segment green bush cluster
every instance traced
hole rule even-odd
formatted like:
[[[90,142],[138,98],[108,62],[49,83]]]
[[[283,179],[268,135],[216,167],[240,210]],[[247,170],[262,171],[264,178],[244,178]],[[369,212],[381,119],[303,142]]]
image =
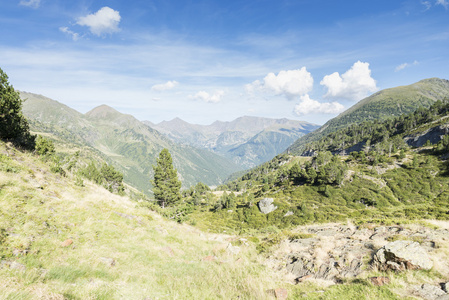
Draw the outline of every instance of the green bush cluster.
[[[90,162],[86,167],[79,170],[79,174],[84,177],[104,187],[111,192],[120,194],[124,193],[123,174],[116,170],[112,165],[108,165],[107,163],[103,163],[99,170],[94,163]]]

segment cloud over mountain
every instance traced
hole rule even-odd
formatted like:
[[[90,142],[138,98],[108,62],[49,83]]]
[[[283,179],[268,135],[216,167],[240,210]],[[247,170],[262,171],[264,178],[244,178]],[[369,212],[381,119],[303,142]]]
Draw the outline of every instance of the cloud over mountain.
[[[193,96],[191,95],[188,97],[191,99],[201,100],[208,103],[216,103],[220,102],[225,93],[223,90],[219,90],[212,94],[210,94],[205,91],[200,91],[194,95]]]
[[[307,94],[300,97],[301,101],[299,104],[295,105],[294,109],[294,113],[299,116],[313,113],[317,113],[334,114],[342,112],[344,110],[344,106],[337,102],[328,102],[322,103],[318,101],[311,99],[308,94]]]
[[[121,18],[119,11],[114,10],[108,7],[104,7],[93,14],[89,14],[86,16],[78,18],[77,24],[83,26],[87,26],[94,35],[100,36],[106,33],[111,33],[119,31],[119,27],[118,26],[120,22]]]
[[[328,90],[324,97],[327,98],[336,98],[352,100],[359,100],[378,90],[375,80],[371,76],[371,71],[369,68],[369,63],[358,61],[347,71],[341,75],[337,72],[324,76],[324,77],[320,84],[325,86]]]
[[[282,70],[276,76],[273,72],[266,75],[262,82],[257,80],[250,84],[245,86],[248,92],[253,92],[257,90],[265,90],[273,92],[277,95],[283,95],[289,99],[293,99],[295,97],[303,95],[307,93],[312,90],[313,86],[313,77],[307,70],[305,66],[300,69],[292,70]]]
[[[160,92],[173,89],[174,88],[179,84],[177,81],[167,81],[166,83],[153,85],[151,88],[151,90],[155,91]]]

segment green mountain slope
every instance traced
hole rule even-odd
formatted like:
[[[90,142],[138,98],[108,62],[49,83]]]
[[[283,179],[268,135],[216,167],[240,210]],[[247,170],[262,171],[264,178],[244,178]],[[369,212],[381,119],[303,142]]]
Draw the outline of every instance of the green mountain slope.
[[[382,90],[362,100],[338,116],[329,121],[317,130],[299,139],[289,147],[288,152],[295,154],[301,154],[305,149],[305,145],[313,141],[317,141],[324,136],[339,129],[346,127],[352,124],[357,124],[367,120],[384,120],[391,117],[412,112],[420,106],[428,107],[435,101],[449,98],[449,81],[444,79],[434,78],[422,80],[418,82],[407,86],[403,86]]]
[[[269,299],[264,290],[277,287],[276,275],[258,262],[254,245],[241,246],[239,253],[235,255],[226,250],[230,238],[238,241],[238,237],[206,233],[187,225],[178,224],[165,219],[148,209],[147,202],[135,202],[126,197],[116,195],[86,181],[83,187],[75,185],[71,173],[64,177],[52,172],[47,164],[32,154],[20,152],[0,140],[0,299],[209,299],[213,298],[234,299]]]
[[[188,123],[178,118],[169,121],[165,121],[158,124],[146,123],[149,126],[161,132],[174,141],[209,150],[228,158],[240,165],[250,168],[269,160],[286,149],[299,137],[316,129],[318,126],[307,122],[284,119],[277,119],[243,116],[231,122],[225,122],[217,121],[210,125],[200,125]]]
[[[123,114],[105,105],[95,108],[84,115],[58,102],[45,97],[28,93],[21,93],[22,97],[28,100],[24,101],[23,113],[31,120],[32,130],[37,132],[50,133],[66,143],[74,142],[81,146],[90,146],[114,162],[117,167],[124,173],[125,182],[148,194],[153,171],[152,166],[156,161],[156,157],[163,148],[168,148],[172,154],[175,166],[178,170],[184,185],[189,186],[201,181],[209,185],[215,185],[219,184],[232,173],[241,169],[227,159],[212,153],[189,146],[178,145],[166,138],[155,130],[150,128],[130,115]]]
[[[331,133],[321,140],[312,143],[312,149],[315,153],[314,157],[295,156],[287,154],[283,154],[251,170],[239,178],[219,187],[221,191],[234,193],[223,196],[215,203],[210,204],[212,208],[208,211],[201,210],[193,212],[198,224],[213,224],[216,230],[262,230],[268,227],[287,228],[297,225],[318,222],[341,222],[349,219],[358,222],[371,222],[375,220],[386,223],[417,219],[432,219],[449,220],[449,101],[437,101],[427,109],[421,108],[412,113],[383,121],[372,120]],[[330,151],[342,154],[340,145],[352,142],[356,144],[368,141],[372,141],[363,150],[346,155],[333,155]],[[274,211],[264,214],[259,206],[263,198],[272,198]]]

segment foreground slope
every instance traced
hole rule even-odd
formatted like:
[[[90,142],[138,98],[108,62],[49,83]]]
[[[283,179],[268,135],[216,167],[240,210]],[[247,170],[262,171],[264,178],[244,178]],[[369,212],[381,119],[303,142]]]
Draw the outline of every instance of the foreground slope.
[[[125,175],[125,181],[142,191],[148,193],[149,184],[158,153],[164,148],[168,148],[172,154],[175,166],[178,170],[184,185],[188,186],[200,181],[210,185],[215,185],[219,184],[232,173],[242,169],[226,159],[210,152],[189,146],[177,145],[155,130],[148,127],[130,115],[123,114],[105,105],[95,108],[84,115],[58,102],[39,95],[21,92],[21,97],[27,99],[24,103],[23,109],[24,113],[30,120],[33,132],[52,134],[54,138],[69,143],[74,142],[81,146],[88,146],[97,150],[114,162]]]
[[[428,107],[436,101],[449,98],[449,81],[444,79],[434,78],[422,80],[418,82],[407,86],[403,86],[382,90],[362,100],[338,116],[330,120],[319,129],[305,136],[300,138],[291,145],[288,150],[294,154],[301,154],[305,149],[305,145],[312,142],[317,141],[324,136],[339,129],[368,120],[384,120],[391,117],[409,113],[415,111],[419,106]]]
[[[200,125],[188,123],[178,118],[168,121],[164,121],[158,124],[153,124],[150,122],[144,122],[149,126],[161,132],[174,141],[209,150],[228,158],[240,165],[250,168],[267,161],[282,152],[298,138],[318,128],[318,126],[307,122],[284,119],[276,119],[244,116],[230,122],[225,122],[217,121],[209,125]]]
[[[232,237],[202,233],[194,228],[165,220],[145,208],[145,202],[134,202],[125,197],[114,195],[99,187],[86,182],[84,187],[74,185],[72,177],[62,177],[51,172],[45,163],[30,154],[20,152],[0,141],[0,298],[5,299],[149,299],[230,299],[234,298],[255,299],[266,299],[265,289],[276,287],[273,274],[257,263],[252,246],[242,247],[236,255],[226,250]]]

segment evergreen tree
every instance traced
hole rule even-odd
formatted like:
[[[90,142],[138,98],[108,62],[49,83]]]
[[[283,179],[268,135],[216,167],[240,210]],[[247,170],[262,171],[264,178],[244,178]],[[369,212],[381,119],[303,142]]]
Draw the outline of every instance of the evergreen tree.
[[[153,191],[155,198],[163,208],[166,206],[172,205],[181,199],[181,195],[180,191],[181,187],[181,183],[178,179],[176,169],[174,169],[171,156],[168,149],[163,149],[159,155],[156,166],[153,166],[154,174],[154,180],[152,181],[153,187]]]
[[[0,139],[11,141],[18,145],[32,149],[34,148],[34,137],[29,132],[29,125],[22,113],[22,101],[18,92],[17,93],[8,81],[8,77],[0,67]]]

